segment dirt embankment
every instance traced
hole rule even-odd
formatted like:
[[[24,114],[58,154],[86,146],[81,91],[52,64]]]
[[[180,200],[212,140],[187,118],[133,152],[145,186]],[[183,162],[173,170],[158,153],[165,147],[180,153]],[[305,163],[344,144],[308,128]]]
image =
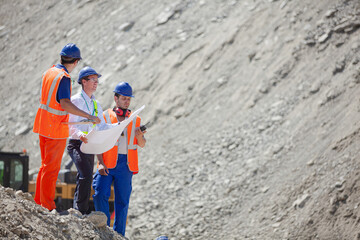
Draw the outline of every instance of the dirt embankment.
[[[31,194],[19,191],[15,192],[10,188],[5,188],[0,186],[0,234],[0,239],[95,239],[117,239],[121,240],[125,239],[114,231],[106,226],[106,217],[104,213],[94,212],[84,217],[79,211],[73,209],[69,209],[70,215],[60,215],[54,209],[51,213],[46,209],[36,204],[32,198]]]

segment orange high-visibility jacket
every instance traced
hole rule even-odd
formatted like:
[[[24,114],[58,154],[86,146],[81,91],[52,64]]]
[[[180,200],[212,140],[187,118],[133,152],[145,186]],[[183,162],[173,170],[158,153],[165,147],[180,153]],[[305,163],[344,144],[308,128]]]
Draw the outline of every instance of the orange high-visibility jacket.
[[[69,74],[64,70],[57,68],[54,66],[43,74],[42,80],[42,84],[40,106],[37,112],[34,123],[33,132],[38,133],[43,136],[48,138],[57,139],[61,139],[68,138],[69,134],[69,129],[67,124],[61,124],[61,122],[67,122],[69,118],[68,112],[63,109],[60,104],[56,99],[57,94],[60,81],[64,76],[70,78],[71,78]],[[70,95],[71,93],[71,84],[70,86]]]
[[[137,116],[127,127],[128,146],[127,161],[129,169],[133,174],[137,174],[139,170],[138,165],[137,141],[135,134],[135,128],[140,126],[141,118]],[[112,149],[102,154],[104,163],[109,169],[115,168],[117,163],[118,150],[118,146],[116,144]],[[117,123],[118,121],[115,112],[111,109],[107,109],[103,114],[104,118],[107,123]]]

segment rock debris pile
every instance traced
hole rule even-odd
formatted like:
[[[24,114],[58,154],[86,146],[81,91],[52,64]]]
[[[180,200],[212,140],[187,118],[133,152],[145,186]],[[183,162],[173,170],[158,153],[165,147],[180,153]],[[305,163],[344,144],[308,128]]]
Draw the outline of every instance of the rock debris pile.
[[[21,191],[14,192],[13,189],[0,186],[0,233],[0,237],[6,239],[92,239],[116,239],[123,240],[124,238],[106,226],[106,215],[100,212],[94,212],[84,217],[80,212],[74,209],[70,209],[68,215],[60,215],[54,210],[51,212],[35,203],[30,193],[24,193]]]

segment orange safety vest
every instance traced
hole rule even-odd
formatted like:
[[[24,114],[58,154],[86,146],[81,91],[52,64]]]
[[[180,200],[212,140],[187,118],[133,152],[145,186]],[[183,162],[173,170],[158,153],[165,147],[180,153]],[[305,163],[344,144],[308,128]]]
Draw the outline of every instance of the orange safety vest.
[[[64,69],[60,69],[53,66],[43,74],[42,81],[41,96],[40,105],[37,112],[34,123],[33,132],[38,133],[43,136],[48,138],[57,139],[64,139],[69,137],[69,129],[67,124],[61,124],[61,122],[68,122],[69,116],[68,112],[63,109],[60,104],[56,99],[57,94],[60,81],[64,76],[70,78],[70,76]],[[71,93],[71,83],[70,85],[70,95]]]
[[[139,170],[138,165],[137,141],[135,134],[135,128],[140,126],[141,118],[137,116],[133,121],[128,124],[127,128],[128,146],[127,161],[129,169],[133,174],[137,174]],[[104,163],[109,169],[115,168],[117,163],[118,150],[118,146],[116,144],[112,149],[102,154]],[[115,112],[111,109],[107,109],[103,114],[104,118],[107,123],[117,123],[118,121]]]

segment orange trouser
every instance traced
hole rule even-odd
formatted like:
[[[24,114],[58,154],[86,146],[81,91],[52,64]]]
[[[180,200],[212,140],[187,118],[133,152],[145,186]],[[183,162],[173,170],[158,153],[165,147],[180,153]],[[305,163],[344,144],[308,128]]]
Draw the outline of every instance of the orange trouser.
[[[56,183],[61,164],[62,157],[66,146],[66,139],[52,139],[44,137],[39,134],[40,143],[41,157],[42,161],[37,178],[36,185],[36,190],[34,199],[36,203],[50,210],[50,211],[56,208],[55,201],[54,203]]]

